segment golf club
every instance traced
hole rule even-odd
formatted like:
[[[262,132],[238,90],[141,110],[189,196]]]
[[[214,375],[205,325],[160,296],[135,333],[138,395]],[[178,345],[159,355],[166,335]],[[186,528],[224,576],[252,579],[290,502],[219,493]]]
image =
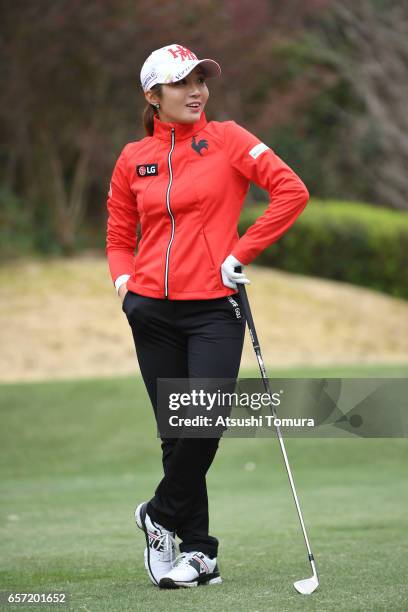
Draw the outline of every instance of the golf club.
[[[298,515],[302,530],[313,574],[310,578],[305,579],[294,582],[294,586],[297,592],[305,595],[309,595],[315,591],[319,584],[318,576],[314,559],[309,542],[300,506],[295,487],[281,431],[279,425],[275,424],[276,431],[287,472]],[[257,335],[246,291],[245,284],[236,283],[237,285],[250,335],[252,343],[257,359],[266,392],[271,397],[272,395],[263,360]],[[271,400],[271,410],[274,417],[277,417],[277,415]],[[241,272],[241,267],[239,266],[235,267],[235,272]]]

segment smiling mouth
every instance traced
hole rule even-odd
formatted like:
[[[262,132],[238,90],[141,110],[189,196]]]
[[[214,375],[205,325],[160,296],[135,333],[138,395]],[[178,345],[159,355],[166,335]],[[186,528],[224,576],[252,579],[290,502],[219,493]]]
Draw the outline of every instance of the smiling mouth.
[[[185,105],[189,108],[195,109],[199,109],[201,107],[201,103],[197,102],[195,102],[193,103],[192,103]]]

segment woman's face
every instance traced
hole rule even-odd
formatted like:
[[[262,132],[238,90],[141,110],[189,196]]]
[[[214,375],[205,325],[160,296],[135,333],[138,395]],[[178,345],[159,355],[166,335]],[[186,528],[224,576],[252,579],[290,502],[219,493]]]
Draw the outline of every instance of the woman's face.
[[[165,122],[186,123],[193,123],[197,121],[203,111],[209,96],[209,92],[200,66],[198,66],[183,79],[175,83],[162,85],[162,95],[160,99],[153,95],[147,96],[152,92],[147,92],[146,99],[151,103],[159,102],[160,105],[159,114],[160,119]]]

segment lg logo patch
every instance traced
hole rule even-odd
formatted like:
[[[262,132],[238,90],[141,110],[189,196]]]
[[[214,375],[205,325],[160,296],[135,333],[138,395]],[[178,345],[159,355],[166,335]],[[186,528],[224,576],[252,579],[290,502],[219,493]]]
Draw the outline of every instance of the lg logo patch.
[[[136,172],[138,176],[142,177],[153,176],[157,176],[158,174],[158,164],[145,164],[141,165],[136,166]]]

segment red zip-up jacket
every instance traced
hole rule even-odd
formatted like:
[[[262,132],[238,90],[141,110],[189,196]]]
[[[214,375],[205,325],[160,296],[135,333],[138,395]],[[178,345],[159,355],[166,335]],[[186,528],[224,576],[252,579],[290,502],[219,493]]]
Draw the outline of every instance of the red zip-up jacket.
[[[128,274],[127,289],[145,296],[180,300],[217,298],[237,293],[223,284],[220,267],[230,253],[243,264],[249,264],[268,246],[279,239],[290,227],[307,204],[309,194],[301,179],[269,148],[255,136],[232,121],[208,122],[203,112],[198,122],[191,124],[176,124],[162,122],[155,117],[154,135],[126,145],[118,158],[112,177],[108,198],[107,244],[106,249],[111,275],[114,282],[121,275]],[[236,230],[242,206],[251,181],[269,192],[270,202],[264,213],[240,238]],[[141,238],[137,246],[137,227],[140,222]]]

